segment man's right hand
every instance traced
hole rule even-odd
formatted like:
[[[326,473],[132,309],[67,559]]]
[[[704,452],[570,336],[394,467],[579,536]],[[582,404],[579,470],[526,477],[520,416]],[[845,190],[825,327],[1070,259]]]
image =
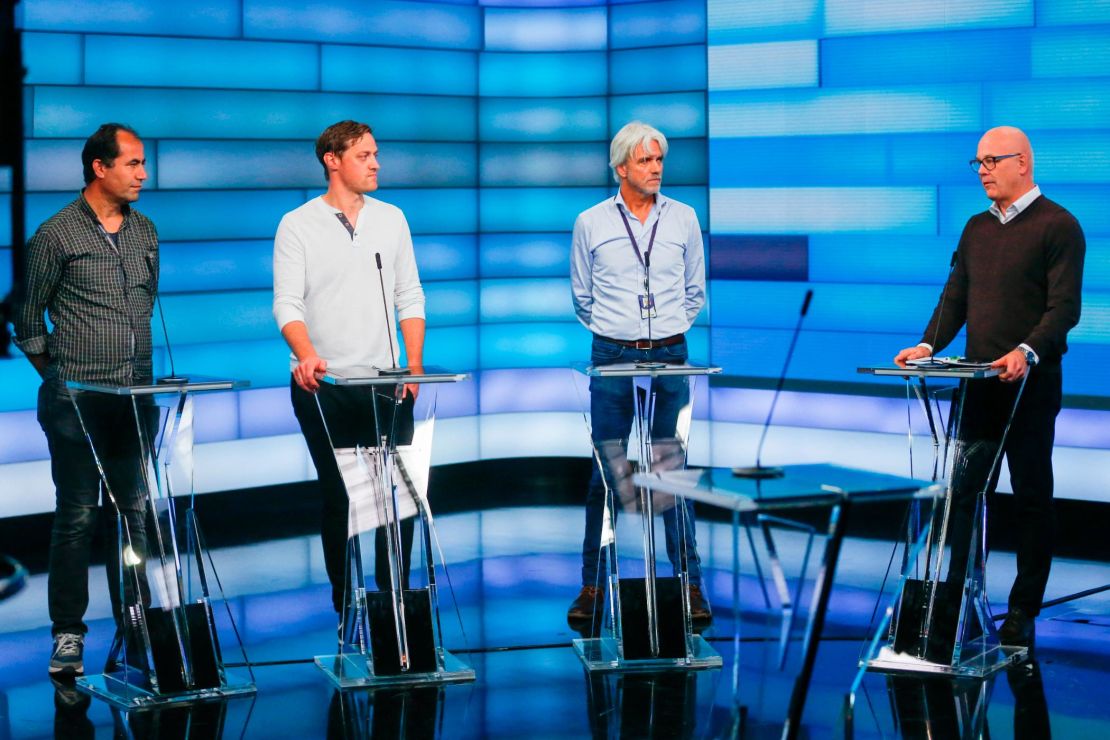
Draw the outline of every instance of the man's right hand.
[[[327,368],[327,361],[317,356],[313,355],[301,360],[293,371],[293,377],[298,386],[307,392],[314,393],[319,389],[320,381],[325,375]]]
[[[906,367],[907,361],[919,359],[930,356],[932,352],[929,348],[920,345],[912,347],[906,348],[900,351],[894,359],[895,364],[902,368]]]

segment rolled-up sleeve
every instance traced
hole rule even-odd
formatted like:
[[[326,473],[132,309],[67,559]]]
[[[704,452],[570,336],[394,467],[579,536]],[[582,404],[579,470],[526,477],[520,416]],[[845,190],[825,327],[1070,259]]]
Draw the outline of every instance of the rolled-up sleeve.
[[[398,238],[395,279],[394,298],[398,321],[413,318],[425,318],[425,297],[419,277],[410,230],[406,219],[402,216]]]
[[[275,237],[273,263],[273,283],[274,287],[273,314],[279,330],[292,321],[305,321],[305,287],[306,281],[305,250],[303,241],[290,225],[287,217],[282,219]]]
[[[581,215],[576,219],[573,231],[570,259],[570,272],[572,295],[575,313],[578,319],[586,328],[590,328],[593,300],[592,270],[590,262],[590,247],[588,230]]]
[[[28,260],[23,299],[17,307],[14,319],[15,343],[25,354],[33,355],[45,354],[48,350],[47,340],[48,332],[44,315],[47,306],[54,294],[62,274],[62,264],[56,241],[39,230],[28,243]]]

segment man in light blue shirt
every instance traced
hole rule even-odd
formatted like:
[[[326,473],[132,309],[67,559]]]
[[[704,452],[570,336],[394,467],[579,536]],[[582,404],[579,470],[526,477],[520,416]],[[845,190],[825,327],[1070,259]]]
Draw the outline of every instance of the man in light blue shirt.
[[[620,187],[616,195],[579,214],[574,227],[571,255],[571,282],[576,316],[593,334],[591,365],[637,362],[683,363],[688,359],[685,334],[706,302],[702,232],[694,209],[659,193],[668,140],[657,129],[637,121],[624,125],[610,144],[610,166]],[[595,468],[587,495],[581,590],[568,612],[568,623],[579,628],[590,624],[603,611],[606,564],[600,556],[605,494],[601,471]],[[596,448],[618,440],[626,444],[633,421],[633,396],[629,378],[591,378],[591,435]],[[701,589],[700,563],[696,550],[692,507],[682,502],[663,513],[668,558],[677,571],[685,554],[692,617],[697,625],[707,625],[712,615]],[[653,387],[656,397],[652,431],[653,439],[675,438],[678,414],[689,402],[688,388],[683,377],[656,378]]]

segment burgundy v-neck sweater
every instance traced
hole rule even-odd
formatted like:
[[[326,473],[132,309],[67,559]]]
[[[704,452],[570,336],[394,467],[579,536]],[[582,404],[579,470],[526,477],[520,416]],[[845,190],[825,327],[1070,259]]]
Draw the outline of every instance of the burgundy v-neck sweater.
[[[1077,220],[1058,204],[1042,196],[1004,225],[989,211],[972,216],[963,230],[957,249],[957,258],[946,288],[921,341],[933,345],[936,352],[946,346],[967,323],[966,357],[978,361],[993,361],[1025,343],[1037,353],[1042,368],[1057,368],[1067,348],[1066,335],[1080,318],[1082,276],[1086,241]]]

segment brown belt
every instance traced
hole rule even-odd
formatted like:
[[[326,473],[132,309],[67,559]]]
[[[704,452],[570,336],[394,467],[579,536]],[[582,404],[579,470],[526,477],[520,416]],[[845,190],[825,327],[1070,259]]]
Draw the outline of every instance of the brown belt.
[[[640,350],[647,350],[679,344],[684,340],[684,334],[678,334],[666,338],[651,340],[647,339],[629,340],[615,339],[598,335],[594,335],[599,339],[617,344],[624,347]]]

